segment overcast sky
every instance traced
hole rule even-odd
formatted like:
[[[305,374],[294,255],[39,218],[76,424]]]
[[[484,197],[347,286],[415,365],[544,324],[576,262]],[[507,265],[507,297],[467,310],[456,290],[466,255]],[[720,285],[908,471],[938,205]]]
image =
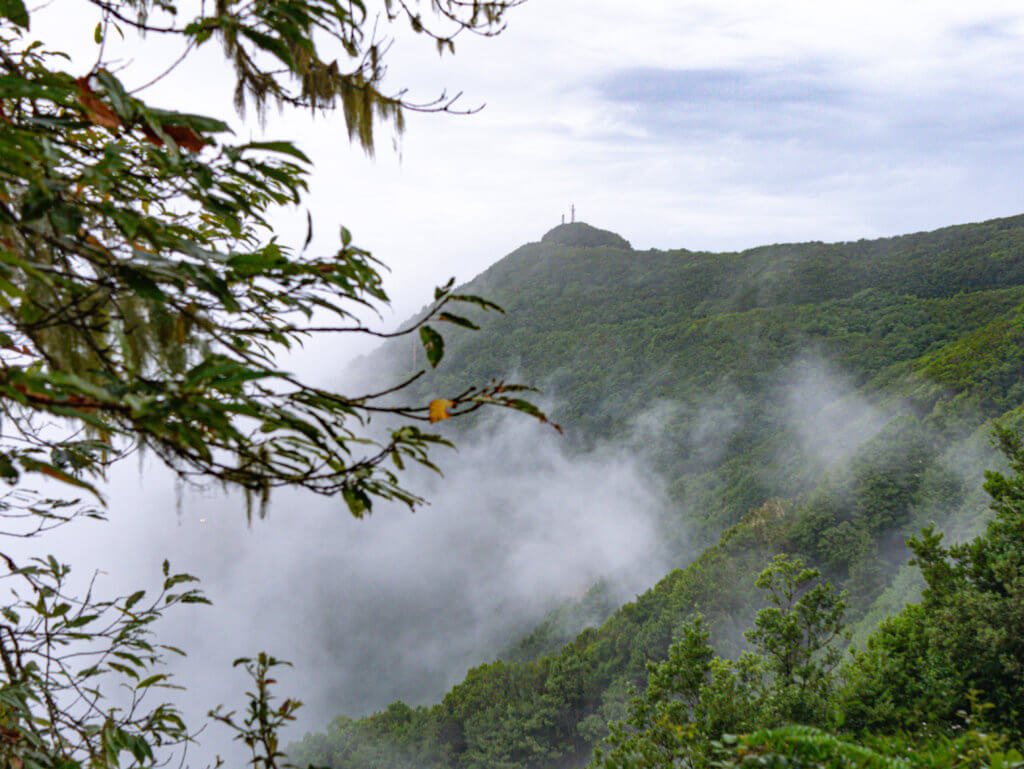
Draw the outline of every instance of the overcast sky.
[[[342,222],[393,269],[389,284],[396,305],[387,322],[397,322],[425,303],[433,285],[453,275],[464,281],[525,241],[537,240],[575,201],[579,219],[620,233],[639,248],[733,249],[780,241],[853,239],[920,230],[1024,212],[1024,15],[1016,2],[796,2],[792,0],[644,0],[532,0],[509,15],[508,31],[496,39],[460,38],[455,57],[440,58],[426,39],[400,40],[392,52],[390,81],[427,100],[444,88],[465,91],[465,105],[488,105],[475,116],[412,115],[398,154],[384,132],[376,161],[347,145],[340,119],[317,120],[296,112],[270,118],[267,134],[295,138],[316,161],[310,205],[326,248]],[[218,51],[211,43],[208,52],[148,93],[158,103],[232,117]],[[90,65],[92,10],[76,0],[55,0],[36,29],[58,37]],[[131,84],[144,82],[177,52],[152,39],[123,76]],[[299,218],[281,217],[282,231],[301,239]],[[241,132],[258,130],[233,118]]]
[[[639,248],[734,249],[781,241],[854,239],[909,232],[1024,212],[1024,14],[1015,2],[716,0],[680,1],[532,0],[509,16],[509,29],[497,39],[460,38],[455,57],[439,58],[427,40],[403,40],[392,50],[391,83],[427,100],[444,89],[465,91],[466,106],[487,102],[486,110],[469,117],[412,115],[398,154],[383,131],[376,161],[348,145],[340,118],[316,121],[300,113],[270,116],[265,134],[295,140],[315,161],[310,199],[319,247],[334,248],[340,224],[393,269],[388,284],[395,305],[382,322],[394,326],[428,301],[434,286],[452,276],[466,281],[517,246],[541,238],[575,202],[579,219],[620,233]],[[479,494],[435,493],[437,504],[420,518],[432,528],[396,540],[379,516],[364,525],[323,514],[328,505],[287,496],[271,504],[274,523],[245,540],[237,500],[184,498],[180,517],[165,475],[140,474],[135,489],[123,470],[112,490],[112,515],[122,526],[67,542],[102,565],[119,553],[130,578],[167,551],[175,554],[175,564],[198,572],[228,618],[266,604],[271,635],[309,625],[304,602],[276,598],[304,579],[306,592],[345,607],[346,580],[321,567],[331,553],[339,563],[382,562],[359,573],[373,595],[390,595],[391,559],[440,585],[469,563],[509,563],[477,546],[491,535],[448,536],[478,518]],[[626,508],[646,521],[652,514],[586,478],[616,479],[600,463],[621,469],[624,462],[598,455],[569,463],[554,446],[543,456],[567,483],[533,483],[561,494],[536,510],[570,510],[580,488],[604,496],[617,524],[595,525],[592,547],[558,527],[535,527],[560,542],[577,542],[570,573],[594,576],[578,563],[605,562],[603,544],[633,538],[639,552],[650,550]],[[146,95],[154,104],[228,118],[243,137],[262,130],[232,115],[229,80],[219,50],[213,44]],[[82,0],[55,0],[33,19],[33,33],[73,54],[72,72],[87,72],[96,57],[94,9]],[[112,43],[113,54],[134,59],[121,75],[129,87],[145,83],[181,51],[154,37],[141,46]],[[549,541],[519,523],[515,550],[497,528],[496,548],[540,555],[505,569],[535,577]],[[303,372],[335,377],[354,348],[315,346],[295,363]],[[348,625],[391,633],[405,607],[380,599],[368,616],[338,613]],[[351,672],[341,670],[310,695],[311,717],[326,719],[340,703],[332,688]],[[280,650],[298,662],[336,658],[338,642],[303,638],[306,650]],[[281,238],[299,245],[305,233],[304,211],[279,216]],[[205,642],[199,663],[222,664],[211,648],[232,633],[196,625]],[[505,610],[509,594],[496,588],[472,607],[482,616]],[[525,591],[561,599],[581,588],[554,575],[551,585]],[[235,517],[199,534],[199,526],[222,507]],[[455,467],[445,490],[489,473],[459,475]],[[401,696],[398,678],[387,686],[374,696]],[[440,683],[462,673],[438,664]],[[491,588],[476,570],[469,586]],[[227,688],[221,678],[209,677],[206,689]],[[501,444],[496,455],[517,458],[518,452]],[[239,623],[242,641],[258,632]],[[268,582],[263,589],[247,580],[252,573]],[[296,525],[284,514],[306,509]],[[503,572],[493,585],[516,584]],[[538,471],[527,467],[523,477],[535,482]],[[396,557],[394,541],[410,544]],[[319,673],[323,663],[298,667]],[[652,481],[639,464],[634,474]]]

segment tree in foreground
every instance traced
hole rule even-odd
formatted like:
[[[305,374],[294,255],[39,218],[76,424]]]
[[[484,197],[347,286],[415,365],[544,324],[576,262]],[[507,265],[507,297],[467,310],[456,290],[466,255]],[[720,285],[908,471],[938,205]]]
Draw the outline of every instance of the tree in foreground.
[[[967,543],[947,546],[932,525],[907,541],[926,584],[920,603],[908,605],[870,636],[866,649],[854,651],[841,670],[841,687],[834,672],[840,659],[833,642],[842,637],[842,598],[821,585],[806,589],[815,572],[780,555],[760,577],[757,584],[769,591],[771,606],[761,611],[747,636],[756,650],[733,662],[714,659],[700,616],[685,625],[667,660],[651,667],[648,689],[633,699],[627,719],[611,726],[608,752],[599,753],[592,766],[607,769],[631,767],[805,767],[817,769],[1019,769],[1024,766],[1024,675],[1024,644],[1020,631],[1024,621],[1024,439],[1014,430],[996,427],[996,441],[1008,460],[1010,473],[988,472],[985,485],[994,514],[983,535]]]
[[[756,585],[765,591],[770,605],[758,612],[753,627],[745,634],[754,648],[733,661],[714,656],[702,615],[693,615],[683,626],[665,661],[650,664],[647,690],[631,699],[626,719],[610,725],[606,751],[597,750],[590,769],[655,769],[661,767],[710,767],[723,735],[790,723],[821,725],[830,720],[829,701],[834,685],[834,670],[840,657],[835,645],[844,637],[844,596],[819,579],[818,569],[806,568],[800,560],[780,555],[760,574]]]
[[[459,34],[497,35],[516,0],[381,0],[376,6],[357,0],[235,0],[182,4],[167,0],[82,0],[96,11],[97,62],[87,71],[67,72],[68,58],[32,36],[32,15],[22,0],[0,0],[0,477],[14,488],[0,499],[4,536],[31,537],[81,516],[102,517],[102,507],[82,507],[73,500],[43,498],[23,490],[28,479],[45,477],[97,495],[95,482],[112,462],[136,449],[156,454],[182,478],[222,482],[263,506],[273,488],[286,485],[342,497],[352,515],[363,516],[380,499],[414,505],[420,500],[400,482],[406,462],[432,466],[430,448],[447,442],[422,426],[493,404],[545,417],[520,397],[523,387],[495,381],[420,403],[402,403],[403,382],[382,382],[371,391],[343,393],[312,385],[283,369],[276,361],[287,349],[323,334],[381,334],[361,320],[387,302],[379,263],[341,226],[338,249],[312,254],[313,221],[303,243],[282,243],[271,227],[277,209],[301,204],[311,168],[309,159],[290,141],[238,142],[220,118],[152,107],[104,59],[111,41],[128,36],[162,36],[180,40],[184,58],[200,47],[219,45],[235,81],[235,108],[262,116],[269,106],[341,113],[350,140],[372,153],[377,125],[401,131],[407,110],[458,111],[457,95],[415,104],[404,91],[388,92],[383,85],[390,30],[405,27],[449,54]],[[168,683],[160,663],[173,649],[160,645],[152,625],[170,605],[205,601],[190,576],[165,569],[161,589],[105,600],[69,588],[68,567],[51,557],[23,562],[3,553],[10,598],[0,611],[0,762],[14,769],[152,765],[191,735],[173,706],[148,702]],[[276,730],[291,717],[298,703],[272,701],[269,672],[279,661],[265,655],[242,661],[256,684],[245,714],[216,713],[253,752],[254,766],[273,767],[281,757]],[[438,324],[475,325],[456,308],[500,309],[484,299],[456,294],[449,283],[437,289],[429,311],[401,334],[417,334],[433,366],[445,350]]]
[[[985,485],[994,515],[983,535],[970,542],[948,546],[931,526],[909,541],[917,565],[921,569],[926,585],[921,601],[883,623],[847,669],[843,705],[850,727],[887,731],[947,731],[958,724],[974,699],[992,707],[985,713],[987,722],[1019,742],[1024,738],[1024,639],[1019,628],[1024,627],[1024,443],[1018,432],[998,427],[995,439],[1009,462],[1010,473],[988,472]]]
[[[308,384],[276,365],[278,354],[316,334],[379,333],[363,325],[359,318],[386,302],[378,262],[343,229],[337,251],[311,255],[312,221],[305,244],[282,244],[270,225],[276,208],[301,203],[310,170],[308,157],[287,141],[236,142],[220,119],[150,107],[99,60],[88,73],[65,73],[62,56],[33,41],[23,0],[4,0],[0,42],[0,350],[0,398],[7,422],[0,457],[0,476],[13,483],[24,473],[42,473],[82,486],[130,444],[153,451],[182,476],[219,480],[263,499],[275,486],[288,485],[343,496],[353,514],[363,515],[377,498],[417,503],[395,474],[408,461],[430,464],[428,449],[442,440],[419,425],[493,403],[540,414],[516,394],[521,389],[497,381],[416,405],[396,400],[405,382],[383,382],[372,392],[340,393]],[[90,0],[98,12],[97,41],[130,33],[178,37],[187,51],[219,43],[236,77],[235,105],[263,113],[268,105],[342,112],[351,139],[372,150],[375,121],[401,130],[406,109],[453,110],[452,98],[418,105],[381,89],[388,40],[374,37],[378,23],[404,21],[448,52],[459,32],[497,33],[515,0],[430,2],[427,12],[403,0],[385,0],[379,8],[337,0],[225,2],[200,6],[192,17],[170,2]],[[474,324],[453,310],[456,304],[498,309],[484,299],[456,294],[450,284],[436,289],[433,305],[408,333],[419,333],[429,363],[436,366],[444,351],[436,323]],[[364,429],[371,416],[400,418],[380,437],[370,437]],[[57,419],[66,430],[41,430],[41,421]]]

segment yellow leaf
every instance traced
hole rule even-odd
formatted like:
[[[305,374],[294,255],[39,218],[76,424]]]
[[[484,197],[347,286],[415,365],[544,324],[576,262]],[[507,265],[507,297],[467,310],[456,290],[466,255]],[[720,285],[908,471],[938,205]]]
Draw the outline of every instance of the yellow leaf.
[[[449,399],[435,399],[430,402],[429,407],[429,420],[431,424],[448,419],[451,415],[447,409],[454,405],[453,401]]]

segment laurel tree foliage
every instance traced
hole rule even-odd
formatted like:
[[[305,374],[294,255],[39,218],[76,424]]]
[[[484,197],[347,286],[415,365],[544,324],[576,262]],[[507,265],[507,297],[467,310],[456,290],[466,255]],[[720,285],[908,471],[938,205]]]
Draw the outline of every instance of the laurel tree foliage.
[[[371,153],[380,123],[402,132],[406,110],[458,112],[458,94],[420,103],[382,86],[391,31],[404,26],[449,54],[459,33],[490,35],[501,32],[506,11],[523,1],[387,0],[375,7],[356,0],[230,0],[182,4],[161,0],[80,0],[96,11],[97,62],[87,71],[71,71],[71,58],[33,36],[34,13],[22,0],[0,0],[0,478],[12,488],[0,497],[0,538],[9,543],[34,538],[81,518],[104,518],[103,501],[94,485],[111,463],[134,449],[153,452],[183,479],[218,481],[264,506],[272,488],[287,485],[343,498],[351,514],[363,516],[376,500],[420,502],[398,479],[409,461],[433,467],[428,452],[447,441],[424,426],[491,404],[545,417],[520,395],[526,388],[498,381],[405,404],[401,393],[419,374],[363,392],[341,393],[304,382],[277,363],[288,350],[320,334],[416,335],[433,367],[445,353],[439,324],[476,327],[457,307],[498,312],[496,304],[440,285],[419,321],[393,334],[373,330],[363,322],[387,302],[380,264],[341,227],[337,250],[314,254],[311,218],[304,244],[284,243],[271,223],[279,209],[301,204],[312,168],[309,158],[290,141],[238,141],[223,119],[151,106],[126,72],[111,65],[105,54],[111,39],[170,35],[185,51],[160,77],[165,76],[199,47],[219,45],[235,78],[234,107],[264,116],[269,106],[341,113],[349,139]],[[7,597],[0,607],[0,768],[61,769],[156,766],[184,758],[196,734],[162,690],[172,687],[165,661],[182,650],[161,643],[154,624],[173,606],[207,603],[191,575],[174,572],[165,561],[157,588],[104,598],[96,579],[82,583],[65,562],[0,546],[0,582]],[[272,695],[273,669],[287,663],[263,653],[236,661],[254,683],[241,712],[217,708],[209,715],[248,748],[251,766],[270,769],[284,764],[277,736],[300,703]],[[47,479],[94,494],[97,506],[28,491],[28,484]]]
[[[227,124],[213,117],[155,108],[131,91],[102,59],[87,73],[65,72],[68,59],[31,36],[31,16],[22,0],[5,0],[0,6],[0,393],[6,432],[0,447],[0,477],[13,484],[25,473],[42,473],[83,487],[128,445],[151,450],[183,477],[220,480],[264,502],[271,488],[288,484],[324,494],[341,494],[354,516],[370,511],[373,499],[419,502],[397,479],[407,460],[431,466],[427,450],[446,441],[420,426],[490,404],[543,415],[516,394],[524,388],[495,381],[457,393],[438,393],[442,407],[398,402],[402,382],[383,383],[375,392],[342,393],[310,385],[278,366],[276,357],[315,334],[377,334],[359,319],[387,302],[379,264],[342,226],[337,251],[311,254],[312,220],[304,244],[283,243],[270,226],[274,210],[301,203],[311,169],[308,157],[290,141],[236,142]],[[269,105],[341,111],[353,141],[372,151],[375,122],[401,129],[405,110],[455,111],[457,95],[419,104],[383,89],[385,52],[393,41],[375,31],[404,23],[449,53],[459,32],[493,34],[501,30],[505,12],[522,1],[433,0],[425,6],[389,0],[377,9],[357,1],[309,0],[206,3],[188,8],[160,0],[90,1],[97,11],[96,41],[133,34],[179,37],[187,52],[219,42],[235,75],[237,108],[254,107],[261,116]],[[399,333],[418,334],[430,365],[436,366],[445,351],[437,323],[475,327],[455,306],[500,309],[483,298],[456,294],[450,283],[435,290],[433,303],[418,323]],[[368,438],[367,424],[373,416],[394,416],[382,437]],[[40,430],[56,420],[64,429]]]

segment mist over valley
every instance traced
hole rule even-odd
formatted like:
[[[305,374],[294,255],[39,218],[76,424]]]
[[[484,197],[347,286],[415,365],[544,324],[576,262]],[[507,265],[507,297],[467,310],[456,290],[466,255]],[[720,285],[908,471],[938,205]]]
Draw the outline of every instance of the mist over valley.
[[[742,634],[758,605],[750,580],[762,558],[777,548],[796,550],[851,593],[851,615],[861,636],[919,592],[921,579],[906,572],[904,537],[934,519],[959,540],[977,533],[986,516],[980,474],[999,463],[988,439],[988,420],[1016,409],[1015,396],[998,383],[1018,375],[1010,349],[972,361],[988,373],[957,382],[935,373],[982,337],[1016,338],[1017,304],[1024,296],[1024,223],[1014,218],[885,241],[779,246],[733,255],[631,251],[626,240],[582,224],[566,225],[501,261],[464,289],[496,297],[507,313],[478,316],[482,331],[449,333],[446,361],[414,386],[417,397],[441,397],[492,376],[540,385],[542,405],[565,432],[501,413],[436,425],[458,446],[435,457],[444,475],[417,469],[409,485],[430,502],[412,515],[402,506],[379,505],[367,520],[353,520],[332,500],[286,490],[273,493],[264,519],[246,523],[241,500],[214,489],[201,493],[179,488],[149,465],[110,480],[117,531],[97,525],[88,531],[90,564],[105,571],[101,584],[130,586],[153,572],[162,557],[198,577],[215,606],[165,618],[165,629],[191,656],[175,668],[202,709],[217,703],[231,686],[230,660],[261,647],[296,664],[280,678],[305,704],[298,728],[315,731],[334,715],[365,716],[399,700],[414,706],[435,703],[472,668],[500,656],[515,666],[560,659],[590,634],[625,634],[602,674],[606,713],[621,707],[624,681],[640,682],[645,654],[657,657],[686,613],[699,606],[715,629],[717,648],[730,655],[746,647]],[[412,358],[404,341],[355,362],[345,377],[366,369],[401,379]],[[687,583],[709,545],[728,554],[726,572],[700,590]],[[597,727],[574,738],[580,757],[603,732]],[[655,603],[630,621],[621,612]],[[80,549],[83,535],[75,532],[66,547]],[[975,261],[961,274],[964,252]]]
[[[0,769],[1024,769],[1024,228],[1021,143],[1024,10],[1008,0],[939,4],[566,0],[216,0],[0,0],[0,627]]]
[[[336,499],[287,488],[273,491],[260,515],[250,520],[244,500],[217,487],[184,487],[144,455],[135,469],[121,464],[105,485],[115,526],[84,521],[49,535],[46,546],[110,592],[153,581],[162,558],[199,578],[213,608],[181,609],[161,619],[162,635],[189,655],[169,668],[188,689],[184,712],[198,718],[239,684],[230,661],[262,648],[294,664],[276,677],[305,706],[287,737],[298,763],[336,767],[487,766],[500,755],[522,767],[582,764],[627,709],[630,686],[643,687],[648,662],[661,660],[694,610],[704,617],[716,651],[731,659],[751,648],[745,632],[763,606],[753,580],[776,553],[802,558],[845,592],[847,622],[859,644],[923,590],[922,576],[908,565],[905,539],[931,520],[957,542],[978,535],[988,518],[982,473],[1004,465],[990,442],[992,421],[1015,425],[1024,397],[1020,303],[1024,300],[1024,216],[877,241],[777,245],[735,254],[635,251],[623,237],[580,223],[564,224],[501,260],[460,290],[497,300],[506,311],[473,314],[480,330],[448,332],[444,361],[394,397],[421,401],[449,397],[487,380],[531,383],[540,389],[533,397],[558,426],[494,410],[433,425],[456,446],[432,455],[441,473],[413,465],[405,482],[428,503],[411,512],[399,503],[378,503],[363,520],[349,516]],[[360,379],[401,381],[425,361],[401,338],[347,365],[311,372],[319,380],[359,392]],[[211,734],[197,756],[238,755],[228,740]],[[506,730],[522,726],[533,723],[529,746],[512,749]],[[390,430],[387,419],[366,430]]]

